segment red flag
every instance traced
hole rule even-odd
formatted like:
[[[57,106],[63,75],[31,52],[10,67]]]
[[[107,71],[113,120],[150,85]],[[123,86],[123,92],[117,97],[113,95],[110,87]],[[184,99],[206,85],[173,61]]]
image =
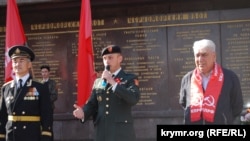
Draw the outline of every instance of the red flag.
[[[94,66],[93,62],[94,64],[92,45],[92,24],[91,15],[90,0],[82,0],[80,18],[79,38],[78,43],[79,41],[78,50],[78,58],[77,67],[78,85],[77,104],[80,106],[84,105],[89,97],[91,92],[92,86],[96,77],[95,78]]]
[[[19,14],[18,8],[15,0],[8,0],[7,7],[6,26],[6,32],[5,51],[5,82],[12,80],[13,78],[12,66],[11,61],[8,55],[8,50],[14,45],[24,45],[26,42],[26,38],[24,32]]]

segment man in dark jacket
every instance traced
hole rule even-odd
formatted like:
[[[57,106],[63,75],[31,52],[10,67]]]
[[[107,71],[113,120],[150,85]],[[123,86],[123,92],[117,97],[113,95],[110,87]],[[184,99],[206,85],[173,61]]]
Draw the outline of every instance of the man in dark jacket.
[[[236,74],[232,71],[221,67],[216,61],[216,52],[215,45],[213,41],[206,39],[205,39],[194,42],[193,48],[195,60],[196,68],[192,71],[188,72],[182,79],[180,91],[180,97],[179,101],[181,105],[184,109],[184,123],[187,124],[234,124],[237,117],[241,114],[243,107],[243,102],[242,93],[241,89],[240,82]]]
[[[120,47],[115,45],[110,45],[102,50],[103,63],[106,69],[103,71],[102,78],[98,78],[94,83],[92,94],[84,108],[74,105],[76,109],[73,111],[73,115],[84,122],[89,119],[89,117],[93,116],[95,131],[95,141],[136,141],[135,131],[133,125],[133,119],[131,111],[132,106],[136,105],[140,98],[139,85],[138,79],[136,75],[124,72],[120,65],[123,59]]]
[[[51,139],[52,133],[51,129],[52,125],[52,108],[50,104],[48,104],[49,99],[48,90],[44,85],[39,82],[33,80],[31,71],[32,65],[32,61],[34,60],[35,56],[32,50],[25,46],[14,46],[9,50],[8,54],[12,61],[12,65],[13,71],[15,75],[14,79],[6,83],[2,86],[0,98],[0,141],[50,141]]]

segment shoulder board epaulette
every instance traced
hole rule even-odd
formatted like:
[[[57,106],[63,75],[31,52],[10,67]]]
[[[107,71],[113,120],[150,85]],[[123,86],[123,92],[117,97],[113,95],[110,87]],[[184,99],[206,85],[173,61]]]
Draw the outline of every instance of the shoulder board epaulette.
[[[4,87],[6,85],[13,82],[15,80],[10,80],[12,81],[9,81],[3,84]]]

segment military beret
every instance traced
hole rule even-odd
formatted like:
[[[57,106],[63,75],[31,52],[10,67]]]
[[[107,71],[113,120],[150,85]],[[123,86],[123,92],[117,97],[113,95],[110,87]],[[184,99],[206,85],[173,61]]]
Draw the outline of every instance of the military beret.
[[[117,53],[121,53],[121,48],[119,46],[115,45],[110,45],[104,48],[103,49],[101,53],[101,56],[108,54]]]
[[[26,57],[30,58],[31,61],[33,61],[35,57],[35,55],[33,51],[28,47],[26,46],[19,45],[11,47],[9,51],[8,50],[8,54],[11,59],[19,57]]]

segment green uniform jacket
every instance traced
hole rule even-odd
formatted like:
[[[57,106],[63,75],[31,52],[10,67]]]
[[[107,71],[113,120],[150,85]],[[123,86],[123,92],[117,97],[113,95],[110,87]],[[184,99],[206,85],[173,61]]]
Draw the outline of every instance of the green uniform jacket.
[[[115,78],[114,78],[118,84],[114,92],[113,93],[112,86],[103,87],[101,78],[96,79],[93,87],[92,94],[86,105],[84,106],[85,122],[89,117],[93,116],[95,132],[95,141],[135,141],[136,139],[131,110],[132,106],[134,106],[139,101],[140,95],[137,76],[133,74],[129,74],[121,70]]]
[[[3,85],[1,90],[0,101],[0,141],[50,141],[52,132],[51,131],[52,122],[53,118],[51,104],[47,104],[50,102],[48,89],[44,85],[39,82],[33,81],[30,77],[25,83],[25,84],[19,93],[16,92],[16,86],[13,80]],[[35,116],[36,121],[31,121]],[[40,121],[38,120],[36,119],[40,117]]]

